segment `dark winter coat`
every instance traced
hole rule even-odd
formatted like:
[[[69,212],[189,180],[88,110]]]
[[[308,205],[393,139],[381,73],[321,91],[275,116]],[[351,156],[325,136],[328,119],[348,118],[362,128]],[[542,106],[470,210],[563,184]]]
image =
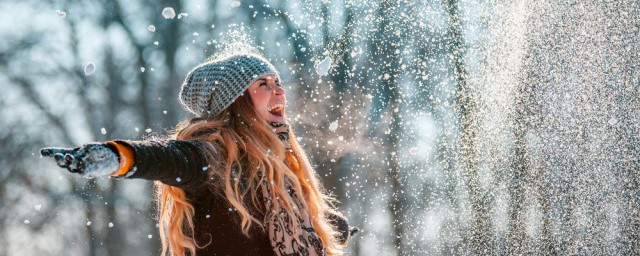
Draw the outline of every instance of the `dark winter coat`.
[[[194,225],[194,234],[197,244],[206,247],[197,249],[196,255],[200,256],[209,255],[274,255],[268,235],[259,225],[252,225],[248,237],[242,234],[239,215],[220,192],[213,191],[209,178],[208,171],[216,171],[209,167],[204,154],[204,142],[195,140],[169,140],[135,141],[118,140],[117,143],[126,145],[133,149],[134,168],[127,174],[125,178],[138,178],[161,181],[165,184],[182,188],[185,192],[188,200],[194,207],[196,213],[193,217]],[[335,216],[330,216],[343,235],[344,242],[349,237],[349,228],[346,220]],[[259,211],[255,211],[257,219],[263,219]]]

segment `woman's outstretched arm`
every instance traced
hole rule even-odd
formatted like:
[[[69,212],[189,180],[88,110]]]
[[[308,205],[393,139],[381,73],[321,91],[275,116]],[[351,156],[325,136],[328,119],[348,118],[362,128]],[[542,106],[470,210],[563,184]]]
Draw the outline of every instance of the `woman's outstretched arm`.
[[[127,178],[140,178],[150,180],[158,180],[168,185],[180,187],[189,190],[200,188],[206,181],[209,168],[206,153],[208,143],[200,140],[158,140],[140,141],[116,140],[103,143],[91,143],[74,149],[54,148],[46,148],[41,150],[41,155],[54,157],[57,164],[73,173],[77,173],[89,178],[100,176],[109,176]]]

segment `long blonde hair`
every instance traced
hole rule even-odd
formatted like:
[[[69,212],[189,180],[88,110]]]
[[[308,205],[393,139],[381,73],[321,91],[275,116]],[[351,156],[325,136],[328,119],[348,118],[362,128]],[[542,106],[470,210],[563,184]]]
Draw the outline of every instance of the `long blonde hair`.
[[[326,217],[329,213],[340,215],[332,204],[333,199],[329,197],[321,185],[305,153],[300,147],[291,128],[289,134],[292,152],[285,152],[280,142],[276,135],[262,118],[255,112],[250,96],[246,93],[216,117],[194,118],[180,123],[171,137],[178,140],[197,139],[207,141],[210,147],[205,150],[208,157],[211,184],[234,207],[241,218],[241,227],[244,234],[248,236],[250,228],[254,224],[264,227],[262,221],[253,216],[250,209],[264,209],[264,203],[258,201],[259,186],[264,178],[272,186],[270,198],[277,198],[271,203],[274,209],[284,208],[292,216],[302,210],[307,212],[327,254],[336,255],[340,253],[342,248],[337,239],[338,233]],[[187,250],[194,256],[197,249],[203,246],[195,243],[193,218],[195,210],[192,204],[187,201],[185,192],[179,188],[156,182],[159,217],[159,230],[162,243],[162,255],[166,255],[168,249],[172,255],[184,256]],[[302,191],[304,209],[295,208],[286,196],[285,177],[292,181],[296,191]],[[260,175],[258,170],[262,170],[267,175]],[[239,178],[232,178],[232,168],[235,168],[233,175]],[[251,200],[245,201],[247,194]],[[296,222],[293,228],[297,232]]]

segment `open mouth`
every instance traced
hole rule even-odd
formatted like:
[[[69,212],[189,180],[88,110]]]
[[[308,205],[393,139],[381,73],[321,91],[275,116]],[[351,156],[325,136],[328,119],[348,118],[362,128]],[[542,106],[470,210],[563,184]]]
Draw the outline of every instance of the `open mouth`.
[[[284,113],[284,104],[275,104],[268,108],[268,112],[273,115],[281,117],[283,117]]]

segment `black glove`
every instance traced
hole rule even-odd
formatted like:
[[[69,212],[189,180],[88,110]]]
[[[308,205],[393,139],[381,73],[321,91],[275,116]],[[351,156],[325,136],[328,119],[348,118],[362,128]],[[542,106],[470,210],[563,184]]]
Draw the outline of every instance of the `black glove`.
[[[72,173],[77,173],[86,178],[93,178],[99,176],[107,176],[117,171],[119,167],[119,160],[117,154],[110,148],[104,144],[92,143],[76,148],[57,148],[53,147],[49,148],[43,148],[40,152],[42,156],[53,157],[59,167],[65,168]]]
[[[346,218],[333,214],[330,213],[328,217],[330,223],[336,227],[340,233],[339,243],[343,244],[349,241],[359,230],[358,228],[352,227],[349,224]]]

